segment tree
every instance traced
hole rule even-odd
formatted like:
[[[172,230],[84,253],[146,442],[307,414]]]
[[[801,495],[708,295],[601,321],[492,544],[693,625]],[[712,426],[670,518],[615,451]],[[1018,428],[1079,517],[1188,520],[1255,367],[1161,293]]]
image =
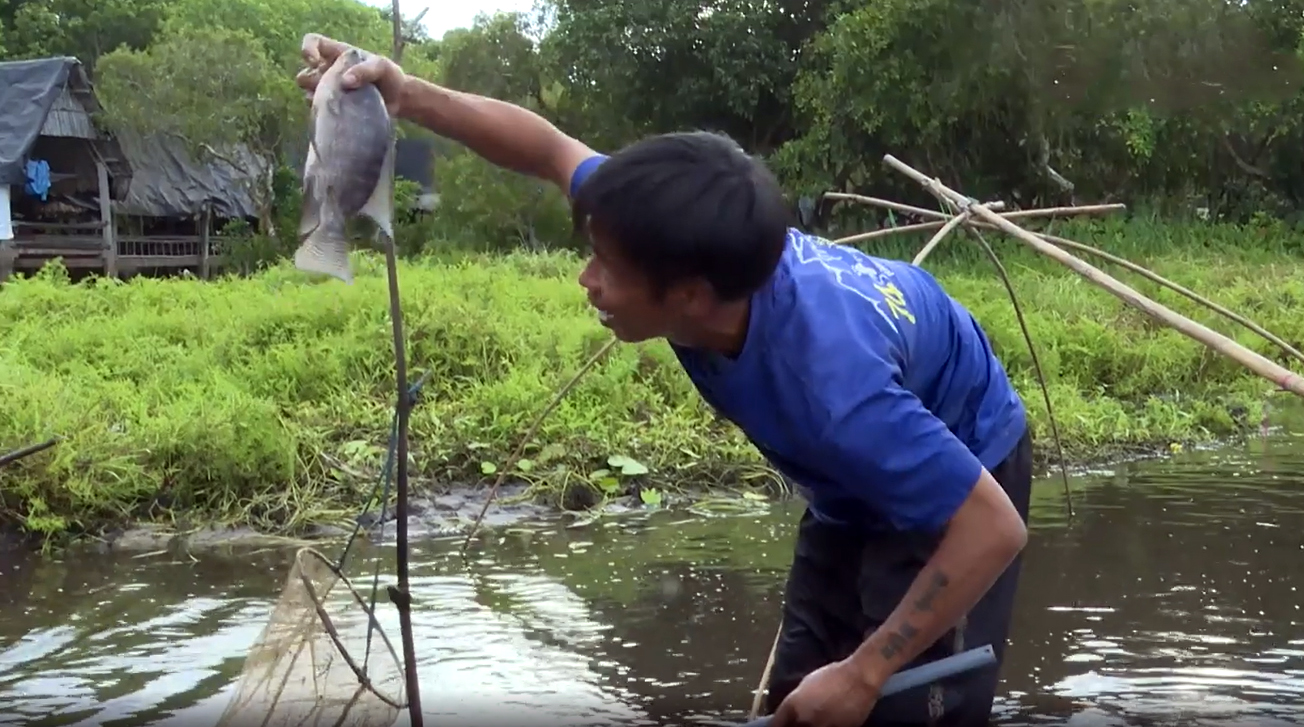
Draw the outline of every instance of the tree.
[[[245,151],[254,156],[262,170],[251,192],[265,233],[273,234],[273,184],[278,159],[285,144],[306,122],[306,106],[302,95],[279,65],[272,61],[264,43],[248,31],[216,26],[202,28],[170,22],[147,51],[118,50],[101,58],[97,84],[112,126],[146,136],[165,135],[182,140],[197,160],[224,162],[238,168],[246,166]]]
[[[63,55],[76,57],[92,73],[100,57],[122,46],[137,50],[146,48],[158,30],[165,14],[166,0],[12,0],[0,10],[1,47],[7,50],[6,56],[12,58],[30,58]]]
[[[803,61],[804,47],[846,3],[838,0],[556,0],[551,5],[555,23],[543,46],[550,67],[570,95],[616,133],[600,141],[614,146],[640,134],[703,127],[727,133],[751,149],[766,153],[793,136],[790,87]]]

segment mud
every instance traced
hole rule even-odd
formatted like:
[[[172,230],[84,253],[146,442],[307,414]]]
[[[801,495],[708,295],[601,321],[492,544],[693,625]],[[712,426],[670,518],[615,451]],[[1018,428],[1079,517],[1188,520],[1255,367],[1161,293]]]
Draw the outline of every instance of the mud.
[[[343,525],[318,525],[296,538],[264,533],[245,527],[202,527],[182,532],[162,525],[145,524],[84,542],[83,547],[102,552],[129,552],[180,551],[267,546],[303,545],[346,541],[355,528]],[[484,505],[489,490],[481,486],[455,485],[430,493],[414,493],[410,502],[408,533],[410,539],[465,538]],[[642,504],[633,496],[614,499],[602,507],[576,513],[524,498],[526,487],[521,484],[503,484],[485,514],[480,526],[482,530],[492,530],[529,523],[546,524],[568,519],[587,519],[602,514],[617,514],[642,509]],[[375,543],[393,542],[395,535],[393,506],[382,517],[375,511],[362,514],[358,519],[361,526],[359,533]]]

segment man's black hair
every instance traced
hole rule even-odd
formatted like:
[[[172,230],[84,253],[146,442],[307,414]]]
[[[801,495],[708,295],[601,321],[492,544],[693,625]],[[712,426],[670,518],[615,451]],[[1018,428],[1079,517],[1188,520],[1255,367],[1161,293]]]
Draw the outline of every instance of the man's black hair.
[[[769,278],[783,253],[790,214],[776,178],[763,164],[748,155],[728,137],[708,132],[684,132],[653,136],[630,145],[603,161],[581,185],[573,201],[573,220],[576,233],[581,235],[587,223],[602,232],[619,256],[646,274],[658,296],[672,285],[698,276],[708,282],[721,300],[734,301],[750,295]]]

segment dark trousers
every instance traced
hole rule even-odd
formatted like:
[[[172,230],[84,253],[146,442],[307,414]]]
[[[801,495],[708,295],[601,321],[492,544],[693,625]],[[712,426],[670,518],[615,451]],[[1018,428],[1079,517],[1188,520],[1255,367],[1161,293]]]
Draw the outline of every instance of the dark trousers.
[[[848,657],[895,609],[940,541],[940,535],[865,533],[846,527],[817,522],[808,509],[800,522],[794,557],[786,588],[783,623],[769,685],[767,708],[770,714],[807,674],[825,665]],[[998,681],[999,665],[982,669],[881,698],[865,725],[987,725]],[[990,643],[1001,663],[1003,659],[1022,556],[1014,561],[965,619],[904,668],[908,668]],[[1032,440],[1026,432],[1014,450],[992,473],[1027,523],[1031,481]]]

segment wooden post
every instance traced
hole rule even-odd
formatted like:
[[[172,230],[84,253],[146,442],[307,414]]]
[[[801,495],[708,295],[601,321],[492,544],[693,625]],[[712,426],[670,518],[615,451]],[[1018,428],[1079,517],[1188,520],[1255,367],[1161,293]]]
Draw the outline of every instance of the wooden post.
[[[10,204],[10,186],[6,183],[0,183],[0,192],[3,192],[3,198],[0,202],[4,207],[0,212],[4,215],[8,229],[8,238],[0,238],[0,284],[4,283],[12,274],[15,261],[17,257],[15,226],[11,219]]]
[[[211,200],[205,202],[200,215],[200,273],[201,279],[207,280],[210,276],[210,232],[212,204]]]
[[[115,227],[111,207],[111,196],[107,165],[97,156],[95,162],[96,163],[100,216],[103,225],[104,259],[105,276],[110,277],[117,277],[118,273]]]
[[[0,284],[6,282],[13,272],[15,262],[17,258],[17,252],[16,247],[12,245],[12,241],[0,241]]]
[[[386,240],[386,258],[394,345],[397,393],[396,406],[396,501],[395,508],[397,585],[388,589],[390,599],[398,609],[410,727],[424,727],[424,718],[421,706],[420,685],[416,664],[415,647],[411,616],[408,528],[408,428],[413,396],[409,391],[404,333],[403,329],[395,245],[394,239]],[[392,0],[392,61],[400,64],[403,48],[402,21],[400,0]],[[391,141],[391,155],[396,151],[397,135]]]

